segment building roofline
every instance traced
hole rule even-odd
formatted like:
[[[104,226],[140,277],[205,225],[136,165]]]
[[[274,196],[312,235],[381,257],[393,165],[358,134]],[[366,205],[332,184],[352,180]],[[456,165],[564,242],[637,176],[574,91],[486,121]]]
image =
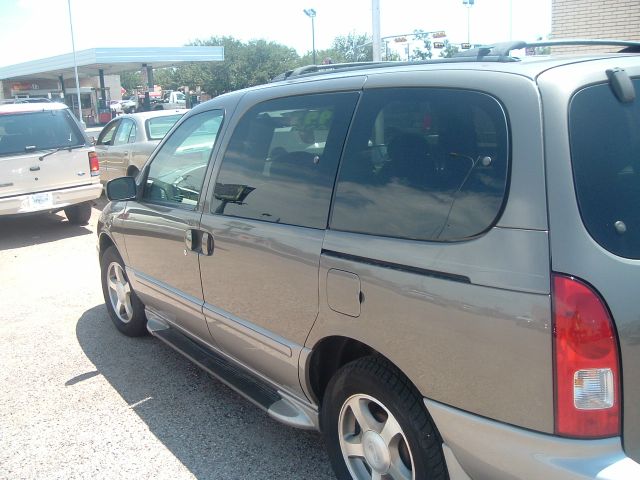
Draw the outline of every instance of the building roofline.
[[[224,46],[185,46],[183,47],[146,47],[124,48],[93,48],[76,52],[76,63],[83,76],[96,76],[99,70],[103,70],[106,75],[122,73],[126,71],[139,70],[143,63],[158,69],[183,63],[224,61]],[[44,74],[48,77],[63,75],[74,70],[74,57],[72,53],[65,54],[8,66],[0,67],[0,80]]]

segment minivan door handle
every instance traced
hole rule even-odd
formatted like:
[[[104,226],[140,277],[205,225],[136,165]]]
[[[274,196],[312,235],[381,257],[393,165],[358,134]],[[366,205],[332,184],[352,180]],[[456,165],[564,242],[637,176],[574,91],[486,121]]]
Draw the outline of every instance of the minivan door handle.
[[[214,242],[213,235],[207,232],[201,231],[201,253],[205,255],[209,256],[213,255],[214,249]]]
[[[212,233],[197,229],[188,229],[185,233],[185,256],[188,252],[192,252],[201,255],[211,256],[214,251],[214,239]]]

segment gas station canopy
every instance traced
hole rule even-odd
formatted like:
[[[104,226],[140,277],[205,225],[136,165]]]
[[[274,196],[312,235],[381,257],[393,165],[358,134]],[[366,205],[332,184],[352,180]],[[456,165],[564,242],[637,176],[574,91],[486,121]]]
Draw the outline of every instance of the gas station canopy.
[[[131,71],[138,71],[144,66],[159,68],[174,66],[185,63],[224,61],[224,48],[220,46],[187,46],[179,47],[112,48],[96,48],[79,51],[75,54],[79,77],[95,77],[101,75],[111,75]],[[71,53],[4,67],[0,67],[0,80],[38,75],[38,78],[58,79],[62,77],[67,78],[74,76],[74,55]]]

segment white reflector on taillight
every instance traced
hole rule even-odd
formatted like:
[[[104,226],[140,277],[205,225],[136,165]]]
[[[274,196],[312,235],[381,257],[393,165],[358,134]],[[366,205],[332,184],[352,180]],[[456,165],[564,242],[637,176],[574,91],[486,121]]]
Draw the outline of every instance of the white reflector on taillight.
[[[574,380],[574,402],[575,408],[582,410],[594,410],[610,408],[614,406],[615,392],[614,378],[612,370],[608,368],[603,368],[599,369],[586,369],[575,371]]]

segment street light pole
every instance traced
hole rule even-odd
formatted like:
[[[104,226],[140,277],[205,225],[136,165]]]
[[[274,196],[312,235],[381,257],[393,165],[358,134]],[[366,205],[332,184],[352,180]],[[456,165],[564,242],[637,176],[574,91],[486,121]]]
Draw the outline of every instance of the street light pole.
[[[380,24],[380,4],[379,0],[372,0],[372,40],[373,44],[372,47],[373,51],[372,60],[375,61],[381,61],[381,47]]]
[[[311,18],[312,30],[312,43],[313,61],[313,65],[317,64],[316,61],[315,37],[315,29],[314,20],[316,16],[316,12],[315,9],[310,8],[312,9],[304,9],[304,13],[310,18]]]
[[[475,0],[463,0],[463,5],[466,5],[467,9],[467,43],[470,43],[470,12],[471,6],[473,6]]]
[[[513,22],[513,13],[512,15],[513,7],[512,0],[509,0],[509,40],[513,40],[513,28],[512,30]]]
[[[76,56],[74,34],[73,29],[71,7],[71,0],[68,0],[68,6],[70,26],[72,44],[73,58],[74,67],[75,73],[75,78],[77,94],[78,112],[78,119],[81,125],[84,127],[84,122],[82,117],[81,102],[80,88]]]

